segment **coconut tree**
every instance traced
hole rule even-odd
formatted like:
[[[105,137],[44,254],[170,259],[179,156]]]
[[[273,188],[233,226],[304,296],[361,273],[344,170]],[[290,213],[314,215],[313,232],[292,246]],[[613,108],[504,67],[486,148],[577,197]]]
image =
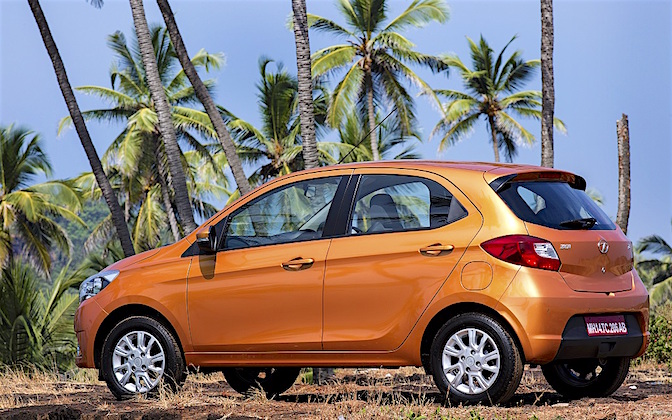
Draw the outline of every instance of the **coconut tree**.
[[[388,20],[388,2],[384,0],[338,0],[337,6],[347,25],[342,26],[329,19],[309,14],[307,18],[312,29],[336,37],[345,38],[345,42],[322,49],[313,54],[312,77],[334,77],[340,73],[328,110],[328,122],[333,127],[338,128],[355,105],[360,113],[360,118],[369,122],[371,148],[374,160],[380,160],[377,134],[374,129],[376,111],[385,105],[395,109],[393,123],[406,133],[410,133],[416,118],[413,98],[407,87],[409,83],[416,85],[438,102],[429,86],[408,66],[413,64],[436,71],[444,70],[445,64],[436,57],[415,51],[415,45],[402,35],[403,31],[412,27],[421,27],[433,22],[445,22],[448,17],[448,9],[443,0],[414,0],[398,17]]]
[[[472,68],[467,67],[460,58],[454,55],[443,56],[444,63],[459,71],[467,92],[445,89],[435,90],[438,95],[448,98],[449,102],[443,105],[444,116],[434,128],[432,136],[441,136],[439,150],[442,150],[469,134],[479,119],[484,118],[490,132],[495,162],[500,162],[500,149],[504,151],[507,160],[511,161],[517,152],[517,145],[521,143],[533,144],[536,138],[513,117],[541,118],[541,91],[519,90],[532,76],[534,71],[540,64],[539,60],[523,61],[520,51],[516,51],[505,59],[504,54],[509,45],[515,40],[515,36],[507,43],[499,54],[495,57],[492,49],[482,36],[478,44],[468,37]],[[564,132],[565,128],[563,121],[554,118],[555,127]]]
[[[299,103],[299,113],[301,117],[301,135],[303,142],[303,151],[304,165],[307,170],[318,166],[318,154],[314,122],[313,107],[313,96],[311,66],[309,34],[309,30],[307,18],[306,0],[292,0],[293,20],[293,27],[295,38],[297,65],[297,72]]]
[[[369,132],[368,121],[361,121],[358,114],[354,112],[349,114],[339,130],[339,136],[342,144],[349,147],[343,147],[338,161],[344,163],[369,161],[373,160],[373,155],[370,142],[366,141],[362,141]],[[416,144],[408,142],[419,141],[420,135],[416,132],[408,135],[391,123],[384,121],[378,127],[377,131],[378,139],[378,153],[381,158],[385,160],[412,159],[419,159],[420,155],[415,150]],[[377,126],[380,122],[380,118],[378,118]]]
[[[41,146],[41,139],[31,131],[11,125],[6,127],[0,127],[0,261],[4,267],[12,258],[16,248],[43,273],[48,275],[51,263],[50,249],[55,246],[69,256],[71,245],[66,233],[53,219],[59,216],[78,223],[84,224],[76,214],[81,208],[81,196],[70,182],[53,180],[31,185],[38,175],[49,176],[51,173],[51,165]]]
[[[239,145],[239,155],[243,161],[255,164],[264,162],[249,178],[254,183],[264,182],[274,177],[303,169],[303,161],[300,157],[303,151],[298,104],[298,86],[296,78],[290,75],[280,63],[276,72],[269,71],[268,66],[274,61],[263,57],[259,61],[260,81],[257,85],[260,114],[262,118],[262,126],[258,129],[246,121],[237,117],[223,108],[222,113],[228,121],[228,125]],[[318,157],[321,164],[335,163],[333,156],[342,145],[329,142],[318,142]],[[326,112],[327,94],[318,88],[314,108],[318,125],[323,125]]]
[[[84,119],[105,122],[112,120],[124,122],[125,126],[109,147],[103,157],[104,164],[115,169],[127,182],[123,191],[124,197],[130,194],[128,183],[135,182],[140,171],[150,169],[156,172],[155,177],[160,185],[159,193],[175,240],[180,238],[178,221],[173,210],[173,196],[168,184],[171,176],[163,143],[159,137],[158,119],[150,93],[143,62],[134,37],[129,44],[122,32],[118,31],[108,37],[108,44],[115,54],[115,59],[110,72],[111,87],[93,86],[78,86],[77,90],[100,98],[110,104],[111,108],[101,108],[83,112]],[[201,144],[194,134],[213,138],[215,134],[206,113],[193,108],[198,100],[183,71],[176,71],[177,59],[165,27],[151,26],[150,33],[158,70],[171,110],[172,120],[177,137],[181,144],[181,160],[184,161],[182,149],[187,148],[195,150],[206,158],[210,158],[210,150]],[[208,53],[201,49],[191,60],[195,67],[207,70],[220,68],[222,55]],[[132,200],[122,199],[125,203],[125,217],[128,221]],[[59,132],[71,123],[71,119],[67,117],[61,121]],[[214,80],[204,80],[208,90],[214,86]]]
[[[171,116],[171,109],[164,90],[156,60],[150,31],[146,19],[142,0],[129,0],[133,17],[134,25],[137,37],[148,86],[157,116],[159,128],[166,152],[168,165],[171,175],[171,181],[177,211],[184,229],[188,233],[194,230],[197,226],[193,218],[184,171],[180,157],[180,151]]]
[[[189,56],[176,23],[173,13],[167,0],[157,0],[166,24],[178,58],[190,82],[194,88],[197,97],[203,105],[214,128],[221,145],[222,149],[226,156],[232,171],[235,180],[241,193],[245,194],[251,190],[250,185],[243,170],[242,165],[236,153],[236,149],[230,134],[207,88],[206,84],[202,82],[192,61],[189,60]],[[141,0],[133,0],[132,3],[141,3]]]
[[[652,308],[672,298],[672,247],[660,235],[651,235],[641,239],[637,244],[636,251],[639,255],[646,253],[656,258],[637,261],[636,266],[643,278],[648,279]]]
[[[547,167],[554,167],[554,150],[553,129],[555,97],[554,86],[553,52],[554,46],[553,7],[553,0],[541,0],[541,67],[542,89],[542,107],[541,130],[541,165]]]
[[[88,132],[72,89],[63,63],[50,30],[45,16],[38,0],[27,0],[33,14],[46,49],[53,65],[60,89],[91,167],[97,183],[100,187],[104,198],[110,211],[112,223],[122,246],[125,256],[132,256],[134,252],[128,227],[123,217],[123,213],[105,173],[95,148]]]

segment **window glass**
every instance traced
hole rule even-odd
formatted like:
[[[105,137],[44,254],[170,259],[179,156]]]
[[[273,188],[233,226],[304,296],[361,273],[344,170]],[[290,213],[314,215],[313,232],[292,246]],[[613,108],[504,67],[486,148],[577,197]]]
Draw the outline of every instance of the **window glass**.
[[[298,182],[270,192],[239,209],[228,218],[228,225],[224,249],[235,249],[316,239],[321,238],[329,211],[341,178],[337,177],[330,177]]]
[[[359,184],[353,212],[350,223],[351,234],[360,234],[405,231],[440,227],[466,216],[467,212],[452,196],[446,189],[439,184],[431,180],[417,177],[394,175],[363,175]]]
[[[572,188],[567,182],[549,181],[528,181],[526,182],[514,182],[499,192],[500,196],[517,216],[522,220],[543,226],[558,229],[577,229],[610,230],[615,229],[615,225],[588,195],[584,191]],[[589,224],[581,223],[585,219],[591,220]]]

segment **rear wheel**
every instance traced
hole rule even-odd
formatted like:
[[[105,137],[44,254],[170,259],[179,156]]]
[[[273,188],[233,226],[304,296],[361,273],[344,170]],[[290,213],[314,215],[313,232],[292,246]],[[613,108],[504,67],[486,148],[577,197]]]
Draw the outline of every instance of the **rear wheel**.
[[[183,383],[185,376],[185,369],[181,351],[173,334],[164,326],[154,319],[142,316],[138,316],[125,319],[115,326],[108,335],[103,345],[100,368],[103,377],[112,393],[119,399],[130,397],[136,394],[145,394],[155,392],[163,383],[173,390]]]
[[[549,384],[560,394],[567,398],[576,399],[584,397],[606,397],[616,391],[624,381],[629,371],[630,358],[610,358],[608,359],[587,359],[556,362],[542,366],[542,371]]]
[[[287,367],[283,368],[229,368],[222,370],[228,384],[236,391],[242,394],[246,394],[255,389],[262,390],[266,395],[268,399],[273,398],[286,391],[294,384],[300,372],[300,368]]]
[[[465,313],[450,319],[436,334],[431,349],[431,363],[430,368],[436,384],[442,393],[453,403],[483,404],[496,404],[507,401],[513,396],[522,376],[523,366],[519,350],[508,332],[497,320],[480,313]]]

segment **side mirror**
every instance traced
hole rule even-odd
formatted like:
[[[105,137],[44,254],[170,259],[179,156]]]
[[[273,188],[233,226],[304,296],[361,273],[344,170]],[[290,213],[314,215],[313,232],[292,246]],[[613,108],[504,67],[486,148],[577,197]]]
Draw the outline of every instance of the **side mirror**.
[[[199,249],[202,253],[209,254],[214,254],[217,249],[217,238],[216,231],[214,226],[210,226],[206,232],[206,230],[202,230],[196,233],[196,239],[197,245]]]

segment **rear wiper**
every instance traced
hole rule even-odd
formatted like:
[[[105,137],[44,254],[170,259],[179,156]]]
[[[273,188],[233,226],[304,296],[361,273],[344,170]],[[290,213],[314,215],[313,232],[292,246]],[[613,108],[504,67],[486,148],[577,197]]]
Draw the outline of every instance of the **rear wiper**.
[[[583,229],[591,229],[598,221],[594,218],[590,217],[588,218],[584,218],[565,221],[561,222],[560,225],[562,227],[574,228]]]

